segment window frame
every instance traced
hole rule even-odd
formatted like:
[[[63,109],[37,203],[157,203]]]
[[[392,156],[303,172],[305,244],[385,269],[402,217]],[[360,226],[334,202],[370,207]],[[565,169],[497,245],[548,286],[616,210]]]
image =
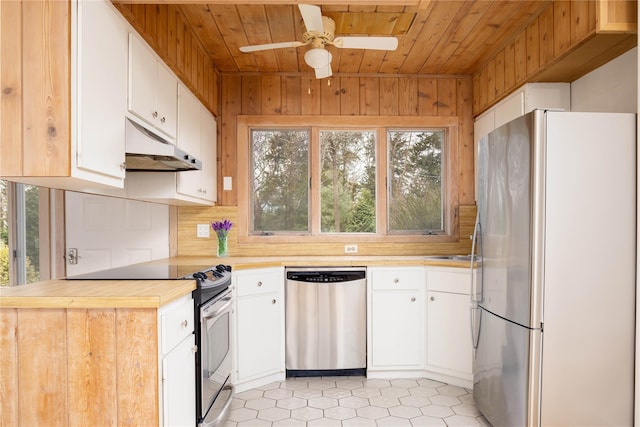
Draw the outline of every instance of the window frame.
[[[346,242],[350,243],[369,242],[416,242],[420,243],[457,242],[459,238],[458,212],[459,164],[459,118],[454,116],[432,116],[426,117],[408,116],[308,116],[238,115],[237,126],[238,240],[240,244],[259,243]],[[251,128],[261,129],[270,128],[293,128],[310,130],[310,169],[311,184],[309,212],[310,216],[310,233],[293,233],[266,235],[251,235],[249,226],[250,216],[250,173],[251,157],[249,151],[251,144]],[[388,175],[387,130],[396,130],[437,129],[444,129],[445,133],[443,164],[444,194],[444,233],[427,235],[389,233],[387,219]],[[377,156],[376,165],[377,170],[376,193],[376,233],[320,233],[320,191],[314,191],[313,186],[320,182],[319,134],[320,130],[371,130],[377,132],[376,151]]]

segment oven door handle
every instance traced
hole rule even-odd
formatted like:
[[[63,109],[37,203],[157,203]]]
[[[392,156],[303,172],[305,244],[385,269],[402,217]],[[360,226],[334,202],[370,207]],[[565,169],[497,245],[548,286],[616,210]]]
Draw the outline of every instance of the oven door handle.
[[[230,296],[225,298],[221,299],[221,301],[227,300],[227,301],[224,305],[213,312],[209,314],[206,310],[203,314],[203,319],[208,320],[208,319],[212,319],[217,317],[223,312],[228,309],[231,304],[232,304],[232,300]]]

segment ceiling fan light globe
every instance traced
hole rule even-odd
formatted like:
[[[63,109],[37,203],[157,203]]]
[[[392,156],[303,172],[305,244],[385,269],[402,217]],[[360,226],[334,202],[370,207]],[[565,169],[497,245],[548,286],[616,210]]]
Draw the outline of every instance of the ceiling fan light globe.
[[[325,49],[321,48],[312,48],[305,53],[304,58],[306,63],[314,69],[327,67],[330,63],[332,59],[331,53]]]

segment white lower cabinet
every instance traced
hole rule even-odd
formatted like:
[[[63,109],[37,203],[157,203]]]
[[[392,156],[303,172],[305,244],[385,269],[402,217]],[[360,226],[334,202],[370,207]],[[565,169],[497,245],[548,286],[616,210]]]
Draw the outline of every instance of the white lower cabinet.
[[[196,350],[194,333],[194,304],[190,294],[165,306],[161,307],[158,313],[159,319],[159,351],[160,371],[159,380],[160,418],[162,426],[193,426],[196,418],[195,411],[196,400],[195,389],[195,354]]]
[[[426,354],[426,369],[435,375],[437,379],[458,385],[470,387],[473,378],[472,365],[472,345],[470,319],[470,287],[471,273],[469,269],[451,268],[431,269],[427,268],[427,311]]]
[[[368,372],[372,373],[376,371],[393,371],[422,370],[424,365],[424,336],[425,313],[424,296],[425,284],[424,267],[414,267],[391,268],[383,267],[372,267],[367,270],[369,294],[368,363]]]
[[[277,267],[234,272],[234,292],[236,297],[234,315],[235,340],[234,344],[235,354],[234,381],[237,391],[241,391],[259,384],[285,378],[284,340],[284,268]]]

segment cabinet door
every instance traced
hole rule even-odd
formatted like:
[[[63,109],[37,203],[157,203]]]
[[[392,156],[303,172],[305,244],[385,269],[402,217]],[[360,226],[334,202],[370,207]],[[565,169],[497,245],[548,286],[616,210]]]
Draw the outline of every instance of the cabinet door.
[[[281,312],[283,303],[276,294],[263,294],[255,296],[239,298],[237,304],[237,376],[239,380],[258,375],[278,372],[282,367],[284,361],[282,353],[282,327],[283,321]]]
[[[418,291],[402,291],[398,292],[372,292],[372,322],[371,326],[372,352],[372,364],[376,367],[387,366],[392,367],[408,367],[417,368],[421,367],[423,358],[424,328],[424,304],[421,297],[422,293]]]
[[[157,61],[152,52],[136,34],[129,33],[129,75],[128,110],[153,126],[156,126],[156,119],[158,115],[157,106],[158,76],[158,66]]]
[[[195,412],[195,346],[194,335],[190,335],[162,359],[162,400],[163,426],[185,426],[194,425],[196,417]]]
[[[77,167],[93,172],[97,172],[111,177],[124,178],[125,173],[123,168],[125,148],[125,122],[123,118],[126,112],[127,74],[127,33],[125,21],[109,2],[79,2],[78,75],[78,106]]]
[[[177,98],[178,82],[176,78],[164,65],[157,63],[157,101],[158,121],[157,126],[168,135],[173,138],[176,138],[177,120]]]
[[[469,295],[430,291],[427,294],[427,364],[429,368],[434,368],[440,372],[456,375],[472,375],[472,347],[470,327]]]
[[[201,172],[202,178],[201,182],[202,190],[202,198],[214,202],[217,200],[217,160],[216,156],[217,132],[215,119],[206,108],[202,107],[201,112],[201,160],[203,164],[203,168]]]
[[[201,157],[200,146],[201,133],[200,132],[201,105],[195,96],[185,88],[181,86],[179,96],[179,118],[177,144],[181,149],[202,161]],[[177,192],[183,194],[195,197],[201,197],[201,171],[177,172]]]

